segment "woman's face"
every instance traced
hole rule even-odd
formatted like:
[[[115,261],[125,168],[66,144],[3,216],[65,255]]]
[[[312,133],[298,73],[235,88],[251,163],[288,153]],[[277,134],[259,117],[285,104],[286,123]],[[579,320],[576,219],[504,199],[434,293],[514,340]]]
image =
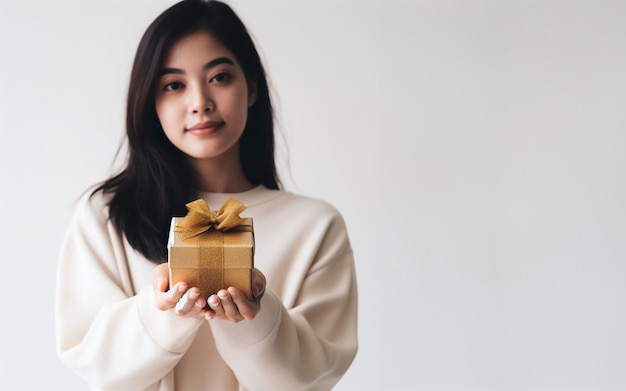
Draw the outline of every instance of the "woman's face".
[[[179,149],[190,157],[197,159],[208,159],[239,158],[239,139],[243,132],[247,119],[248,108],[253,104],[256,96],[254,89],[249,88],[243,71],[232,53],[208,33],[198,32],[181,39],[170,48],[160,72],[155,101],[157,115],[168,139]]]

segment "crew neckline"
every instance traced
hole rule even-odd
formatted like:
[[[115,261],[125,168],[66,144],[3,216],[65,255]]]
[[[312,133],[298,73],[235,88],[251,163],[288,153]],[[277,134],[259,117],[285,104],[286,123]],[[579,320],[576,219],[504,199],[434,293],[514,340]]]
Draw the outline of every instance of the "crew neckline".
[[[259,185],[247,191],[236,193],[224,193],[204,192],[200,192],[200,196],[207,202],[211,209],[218,209],[229,198],[233,198],[241,202],[247,206],[245,207],[251,207],[268,201],[279,196],[282,192],[279,190],[272,190],[268,189],[263,185]]]

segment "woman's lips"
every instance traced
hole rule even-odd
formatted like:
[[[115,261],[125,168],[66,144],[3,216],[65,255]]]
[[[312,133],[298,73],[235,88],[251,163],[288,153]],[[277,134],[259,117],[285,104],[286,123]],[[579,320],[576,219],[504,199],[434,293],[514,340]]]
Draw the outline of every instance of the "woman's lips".
[[[196,124],[186,130],[190,132],[195,135],[201,136],[213,134],[214,132],[218,131],[220,127],[224,124],[224,122],[212,121],[207,121]]]

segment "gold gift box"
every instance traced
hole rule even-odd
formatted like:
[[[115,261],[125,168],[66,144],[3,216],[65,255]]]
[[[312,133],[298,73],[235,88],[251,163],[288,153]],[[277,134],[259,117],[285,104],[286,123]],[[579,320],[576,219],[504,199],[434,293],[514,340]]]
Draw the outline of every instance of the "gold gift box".
[[[174,217],[171,224],[168,242],[168,258],[170,277],[170,286],[174,286],[177,282],[184,281],[190,287],[199,287],[203,297],[207,298],[221,289],[225,289],[232,286],[241,290],[248,298],[252,299],[251,283],[254,251],[254,238],[251,218],[243,218],[244,224],[226,231],[219,231],[212,229],[190,238],[184,240],[182,233],[176,232],[175,226],[183,217]]]

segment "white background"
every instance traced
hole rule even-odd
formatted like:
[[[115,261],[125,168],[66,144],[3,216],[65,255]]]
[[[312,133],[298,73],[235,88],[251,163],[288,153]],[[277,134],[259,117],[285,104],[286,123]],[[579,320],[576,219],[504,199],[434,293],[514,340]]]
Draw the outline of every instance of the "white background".
[[[356,257],[360,294],[360,349],[356,360],[336,390],[624,390],[626,381],[626,2],[605,0],[533,1],[445,0],[335,1],[231,0],[232,5],[255,35],[271,76],[281,132],[280,166],[287,189],[328,200],[341,211],[347,222]],[[53,310],[57,255],[77,197],[86,187],[108,176],[123,131],[125,94],[134,50],[146,27],[172,0],[53,1],[0,1],[0,199],[3,296],[0,327],[0,390],[83,390],[87,386],[56,359]]]

